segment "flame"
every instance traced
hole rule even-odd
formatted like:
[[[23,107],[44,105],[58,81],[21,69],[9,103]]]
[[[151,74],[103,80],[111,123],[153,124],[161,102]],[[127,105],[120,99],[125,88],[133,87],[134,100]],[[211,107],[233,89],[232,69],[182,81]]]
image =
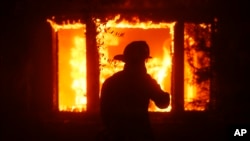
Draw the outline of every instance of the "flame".
[[[70,111],[81,112],[86,110],[87,99],[86,96],[86,40],[85,35],[86,29],[86,25],[81,23],[80,20],[71,22],[67,21],[57,25],[53,18],[46,20],[51,26],[60,36],[58,37],[59,43],[58,47],[59,65],[58,75],[59,79],[59,111]],[[111,29],[113,28],[120,29],[124,31],[141,29],[145,30],[156,29],[169,29],[170,40],[156,48],[162,50],[162,56],[155,56],[151,59],[147,60],[146,65],[148,73],[158,82],[163,90],[171,92],[169,85],[171,85],[171,81],[172,59],[174,44],[173,40],[174,38],[174,28],[175,22],[168,23],[162,22],[156,23],[149,21],[141,22],[138,17],[133,17],[131,22],[125,19],[121,19],[121,15],[117,15],[114,19],[111,19],[106,22],[102,23],[100,19],[95,19],[98,33],[96,37],[100,56],[100,87],[107,78],[113,74],[123,69],[124,63],[119,61],[112,60],[113,56],[109,49],[113,47],[121,46],[121,37],[124,35]],[[199,92],[199,88],[189,83],[184,82],[185,88],[185,102],[189,103],[193,101],[193,99],[197,98],[197,93]],[[149,111],[156,111],[165,112],[171,110],[171,105],[165,109],[160,109],[156,107],[154,103],[150,101]],[[191,69],[185,61],[184,65],[185,71],[185,79],[189,79],[193,76]],[[193,37],[185,33],[184,37],[188,42],[190,46],[195,45],[196,42]],[[185,110],[204,110],[204,107],[195,108],[191,105],[185,107]],[[65,34],[66,35],[59,34],[66,30],[69,31],[71,35]],[[206,28],[211,25],[201,24],[200,28]],[[65,62],[64,57],[69,60]],[[197,56],[200,54],[196,52],[195,55]],[[193,61],[197,63],[197,59]],[[209,47],[209,42],[207,42]],[[158,40],[153,41],[157,42]]]
[[[166,46],[163,47],[163,57],[164,55],[163,59],[153,58],[155,59],[149,60],[146,64],[146,65],[148,72],[160,85],[163,90],[167,91],[166,85],[164,80],[168,77],[171,77],[167,75],[170,74],[171,74],[172,61],[172,57],[170,56],[170,52],[168,50]],[[159,111],[163,112],[166,111],[170,111],[171,109],[171,103],[170,106],[168,108],[164,109],[160,109],[152,103],[152,100],[149,109],[149,111]]]
[[[75,102],[76,106],[81,112],[83,108],[84,109],[86,110],[87,99],[86,98],[86,50],[84,45],[86,44],[85,40],[83,38],[79,37],[76,36],[74,39],[75,45],[72,49],[71,47],[71,58],[70,62],[72,70],[71,72],[71,76],[73,80],[73,82],[71,86],[72,88],[75,92]]]
[[[148,60],[146,64],[147,70],[150,75],[159,83],[162,89],[166,91],[170,91],[170,89],[167,90],[166,85],[166,78],[170,78],[171,71],[172,65],[172,60],[173,48],[174,28],[175,22],[169,23],[162,22],[158,23],[153,23],[152,21],[140,22],[139,17],[133,17],[133,21],[129,21],[125,19],[120,20],[120,15],[116,15],[113,19],[108,20],[106,23],[101,23],[100,19],[96,19],[97,31],[99,33],[97,36],[97,41],[99,41],[100,64],[101,64],[100,82],[102,86],[104,80],[116,72],[123,69],[124,63],[110,59],[108,59],[114,57],[110,55],[108,50],[110,46],[119,46],[121,33],[115,31],[111,29],[113,28],[125,30],[124,31],[126,35],[126,29],[166,29],[166,28],[170,29],[171,41],[169,46],[165,45],[162,46],[163,52],[163,58],[157,57]],[[160,109],[156,107],[154,103],[150,101],[149,111],[160,111],[162,112],[171,110],[171,106],[165,109]]]
[[[202,111],[206,110],[206,105],[209,101],[209,96],[210,80],[205,81],[200,84],[195,83],[193,80],[194,73],[191,66],[189,64],[187,60],[187,55],[185,52],[184,59],[185,57],[184,66],[184,73],[185,79],[184,83],[185,95],[184,93],[185,99],[184,98],[185,106],[185,110],[192,111]],[[209,67],[210,65],[210,58],[206,57],[205,58],[202,56],[204,52],[200,51],[190,48],[189,52],[192,54],[193,64],[195,67],[200,69],[203,67]],[[196,34],[198,33],[201,38],[201,36],[206,40],[205,44],[208,49],[211,45],[210,44],[210,39],[208,38],[211,32],[211,24],[205,24],[203,23],[196,26],[203,30],[202,34],[198,32]],[[194,37],[198,35],[187,34],[189,33],[185,32],[184,38],[187,44],[184,46],[197,46],[197,42]],[[202,58],[204,61],[203,60],[203,65],[202,67],[198,60]],[[188,28],[192,27],[193,24],[186,24],[190,26],[191,27],[186,27]]]
[[[58,35],[58,83],[59,87],[58,98],[59,99],[58,104],[60,111],[68,111],[81,112],[86,110],[87,99],[86,96],[86,40],[85,35],[86,29],[86,25],[81,23],[80,20],[71,22],[69,20],[65,21],[61,24],[57,24],[54,20],[54,18],[51,19],[47,19],[47,21]]]
[[[51,27],[55,30],[55,32],[59,31],[61,29],[76,29],[85,28],[85,24],[83,24],[82,25],[81,20],[70,22],[68,19],[66,23],[64,20],[62,24],[58,24],[54,21],[54,17],[53,16],[51,21],[51,19],[47,19],[47,22],[50,23]]]
[[[175,24],[175,22],[169,23],[161,22],[157,23],[153,23],[153,21],[140,22],[140,19],[138,17],[134,17],[133,16],[132,21],[129,21],[125,19],[120,20],[121,16],[120,15],[117,15],[113,18],[115,19],[108,20],[108,22],[104,25],[107,27],[125,28],[140,28],[144,29],[161,28],[166,28],[173,27]],[[97,22],[100,22],[99,18],[97,21]],[[97,23],[99,24],[101,23]]]

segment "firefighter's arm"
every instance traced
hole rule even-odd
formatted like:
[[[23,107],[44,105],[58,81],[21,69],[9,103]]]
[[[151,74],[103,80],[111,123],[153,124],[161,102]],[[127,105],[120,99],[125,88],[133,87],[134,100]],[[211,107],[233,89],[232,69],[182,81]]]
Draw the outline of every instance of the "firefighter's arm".
[[[161,88],[159,84],[153,79],[151,78],[150,82],[151,84],[150,83],[151,99],[153,100],[157,107],[164,109],[162,108],[167,108],[169,106],[170,102],[170,94],[168,92],[164,92]]]

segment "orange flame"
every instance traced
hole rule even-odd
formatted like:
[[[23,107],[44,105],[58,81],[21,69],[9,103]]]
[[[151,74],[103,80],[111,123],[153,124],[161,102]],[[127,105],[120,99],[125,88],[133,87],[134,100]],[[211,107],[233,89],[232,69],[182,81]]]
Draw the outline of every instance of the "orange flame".
[[[71,86],[72,88],[75,92],[75,103],[78,109],[83,110],[81,109],[86,109],[87,100],[86,99],[86,50],[84,45],[86,44],[85,40],[83,38],[75,36],[75,45],[72,49],[71,47],[71,58],[70,63],[72,68],[71,75],[73,82]]]
[[[192,111],[203,111],[207,108],[205,103],[209,103],[209,97],[210,81],[208,80],[199,84],[193,82],[192,83],[194,74],[192,70],[192,69],[187,60],[187,54],[185,54],[184,59],[185,57],[184,66],[184,73],[185,79],[184,83],[185,95],[184,93],[185,99],[184,98],[185,104],[185,110]],[[190,51],[192,54],[193,61],[193,65],[197,68],[202,68],[202,67],[199,63],[198,59],[201,59],[202,56],[204,52],[195,50],[196,49],[191,49]],[[189,35],[185,32],[184,38],[187,42],[188,47],[189,46],[193,46],[197,43],[194,38],[193,35]],[[211,32],[211,24],[198,24],[199,28],[203,29],[207,29],[206,34],[205,36],[209,36]],[[206,57],[206,58],[203,57],[202,59],[205,60],[203,66],[204,67],[209,67],[210,65],[210,58]],[[207,38],[205,44],[209,49],[210,45],[210,40]],[[202,90],[202,89],[206,89],[207,90]]]
[[[163,52],[163,58],[157,57],[148,60],[146,64],[147,69],[149,74],[156,80],[165,91],[167,91],[166,84],[165,85],[166,78],[170,78],[171,71],[172,65],[172,58],[171,54],[173,53],[173,43],[174,45],[173,38],[174,28],[175,22],[169,23],[162,22],[158,23],[154,23],[151,21],[144,22],[140,22],[139,18],[135,17],[133,18],[133,22],[124,19],[120,21],[120,15],[116,15],[114,19],[109,20],[105,23],[101,23],[99,19],[96,20],[96,24],[98,28],[97,31],[99,33],[96,40],[101,42],[99,49],[100,56],[100,63],[105,67],[101,67],[100,80],[101,85],[106,78],[110,76],[116,72],[122,70],[124,63],[117,61],[112,61],[108,60],[114,56],[110,56],[108,51],[110,46],[118,46],[120,42],[120,37],[121,33],[118,32],[114,33],[114,31],[109,29],[113,28],[118,29],[122,29],[126,35],[126,30],[131,29],[145,29],[143,30],[152,29],[170,29],[169,33],[170,33],[171,37],[170,46],[162,46]],[[171,106],[165,109],[160,109],[155,106],[153,102],[150,103],[149,111],[171,111]]]
[[[70,111],[81,112],[86,110],[87,99],[86,96],[86,40],[85,35],[86,25],[81,23],[79,19],[78,23],[74,21],[72,22],[67,21],[67,23],[63,22],[63,24],[58,24],[48,18],[47,22],[49,22],[54,31],[59,33],[58,34],[58,82],[59,88],[58,97],[59,101],[58,104],[60,111]]]
[[[56,32],[61,29],[76,29],[85,28],[85,24],[82,24],[80,20],[76,21],[78,22],[74,21],[71,23],[68,19],[66,23],[64,20],[62,24],[57,24],[54,20],[53,22],[54,17],[53,16],[51,21],[51,19],[47,19],[47,22],[49,22],[51,26],[55,31]]]
[[[76,111],[78,112],[85,111],[87,102],[86,93],[86,40],[85,35],[86,29],[86,25],[81,23],[80,21],[76,22],[63,22],[63,24],[58,24],[48,18],[47,22],[49,22],[54,31],[59,33],[58,55],[59,69],[58,74],[59,84],[59,111]],[[109,20],[105,23],[103,23],[98,19],[95,20],[98,34],[96,38],[99,44],[100,62],[101,65],[100,80],[101,85],[105,80],[107,78],[116,72],[122,70],[124,63],[110,59],[113,58],[110,48],[113,47],[121,46],[121,38],[122,34],[109,29],[113,28],[121,30],[125,32],[129,30],[134,30],[141,29],[145,30],[158,29],[169,29],[170,40],[159,47],[162,51],[162,57],[156,56],[152,56],[155,58],[149,59],[146,63],[147,71],[160,85],[163,90],[171,92],[170,85],[172,69],[172,58],[174,43],[173,41],[174,37],[174,28],[175,22],[169,23],[162,22],[158,23],[155,23],[151,21],[142,22],[136,17],[134,17],[132,22],[124,19],[120,20],[120,15],[116,15],[114,19]],[[195,86],[185,82],[185,101],[190,102],[197,97],[198,88]],[[165,109],[158,109],[153,102],[150,102],[149,111],[156,111],[165,112],[171,110],[171,105]],[[193,75],[187,63],[185,61],[185,77],[189,78]],[[185,34],[185,39],[188,39],[190,45],[194,45],[196,41],[189,35]],[[191,106],[192,107],[185,107],[186,110],[191,110],[195,108]],[[209,25],[201,24],[202,29]],[[195,110],[205,110],[202,107]],[[67,30],[70,34],[63,33]],[[155,50],[156,48],[151,48],[151,50]],[[158,42],[157,38],[154,42]],[[64,61],[67,57],[68,61]],[[199,55],[197,52],[195,55]]]

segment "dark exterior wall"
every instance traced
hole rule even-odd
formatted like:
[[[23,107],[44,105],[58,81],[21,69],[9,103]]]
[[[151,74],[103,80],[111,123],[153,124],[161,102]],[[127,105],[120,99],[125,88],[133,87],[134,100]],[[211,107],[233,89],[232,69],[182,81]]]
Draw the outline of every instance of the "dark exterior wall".
[[[12,15],[4,17],[5,20],[2,33],[3,37],[1,39],[1,58],[2,77],[1,81],[2,85],[1,94],[4,97],[3,104],[4,111],[10,115],[14,114],[23,113],[35,112],[36,113],[51,110],[52,102],[51,88],[52,86],[51,59],[52,55],[51,50],[51,33],[50,26],[46,22],[45,17],[39,17],[23,15]]]
[[[5,106],[1,106],[4,110],[4,111],[9,113],[14,112],[16,112],[23,108],[23,103],[25,95],[24,91],[23,93],[23,88],[27,86],[24,84],[26,80],[23,80],[22,77],[24,77],[23,70],[25,70],[26,62],[28,58],[29,47],[28,43],[26,39],[29,35],[29,33],[24,29],[27,29],[26,22],[17,17],[12,16],[14,17],[4,17],[4,22],[2,24],[3,29],[1,33],[1,54],[2,58],[1,63],[2,67],[1,67],[3,72],[1,76],[2,76],[3,79],[1,87],[3,91],[1,91],[1,95],[5,98],[7,98],[3,100]]]
[[[249,101],[250,95],[248,94],[249,80],[250,79],[249,70],[250,60],[249,55],[250,55],[248,34],[250,30],[249,25],[250,21],[240,21],[229,19],[231,20],[222,20],[219,27],[218,40],[218,48],[216,51],[216,65],[218,85],[218,100],[219,105],[218,108],[225,114],[225,118],[235,121],[243,122],[250,119],[248,115],[250,111],[247,107],[249,107]]]
[[[51,111],[52,109],[52,55],[52,33],[50,25],[46,22],[46,18],[44,17],[40,17],[31,22],[32,25],[30,25],[31,29],[26,29],[31,31],[30,36],[28,39],[30,51],[30,55],[33,69],[31,78],[32,94],[31,107],[32,111],[47,112]]]

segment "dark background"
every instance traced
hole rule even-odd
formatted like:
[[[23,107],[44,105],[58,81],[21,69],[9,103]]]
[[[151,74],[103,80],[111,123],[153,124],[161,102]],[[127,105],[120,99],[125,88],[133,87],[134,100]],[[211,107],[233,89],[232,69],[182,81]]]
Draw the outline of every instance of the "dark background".
[[[51,98],[52,82],[51,61],[52,55],[49,47],[52,43],[50,26],[47,24],[45,19],[54,15],[76,14],[94,11],[100,11],[125,10],[120,6],[127,1],[123,0],[116,1],[108,0],[101,0],[96,4],[99,1],[73,0],[51,1],[47,0],[43,1],[22,0],[18,1],[6,1],[1,1],[0,7],[1,13],[0,31],[1,35],[0,41],[0,63],[1,89],[0,93],[1,99],[1,140],[93,140],[101,129],[98,116],[74,115],[63,114],[55,116],[52,111],[53,103]],[[157,140],[178,140],[182,139],[199,140],[217,140],[217,138],[227,139],[234,128],[243,126],[249,129],[250,118],[249,113],[249,94],[250,51],[249,42],[250,24],[249,8],[246,3],[236,1],[197,0],[192,2],[183,0],[175,1],[166,1],[159,0],[152,6],[146,4],[140,7],[141,1],[136,1],[134,5],[127,9],[133,11],[136,7],[143,8],[144,6],[151,10],[157,6],[171,14],[170,18],[174,19],[196,21],[212,17],[218,17],[218,31],[215,38],[216,46],[214,53],[215,59],[214,65],[216,82],[216,106],[214,112],[202,113],[186,113],[179,116],[167,116],[160,119],[152,118],[155,120],[154,127]]]

